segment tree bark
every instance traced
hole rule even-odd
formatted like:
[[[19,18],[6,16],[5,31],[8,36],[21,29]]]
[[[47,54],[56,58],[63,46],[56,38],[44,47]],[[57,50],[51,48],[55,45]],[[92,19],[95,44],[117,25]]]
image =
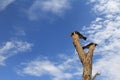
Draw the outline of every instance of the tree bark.
[[[84,48],[88,48],[89,49],[88,53],[85,53],[83,48],[80,42],[80,39],[82,39],[80,35],[74,32],[71,34],[71,35],[73,42],[75,48],[78,54],[80,60],[82,64],[83,68],[82,80],[93,80],[92,75],[92,62],[93,52],[96,46],[96,44],[95,43],[91,43],[84,47]]]

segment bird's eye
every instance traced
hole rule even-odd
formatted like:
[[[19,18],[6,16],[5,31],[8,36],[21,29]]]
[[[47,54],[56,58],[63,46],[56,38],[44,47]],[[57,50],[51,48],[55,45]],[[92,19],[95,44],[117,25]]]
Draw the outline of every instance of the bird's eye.
[[[72,31],[71,36],[75,34],[73,33]]]

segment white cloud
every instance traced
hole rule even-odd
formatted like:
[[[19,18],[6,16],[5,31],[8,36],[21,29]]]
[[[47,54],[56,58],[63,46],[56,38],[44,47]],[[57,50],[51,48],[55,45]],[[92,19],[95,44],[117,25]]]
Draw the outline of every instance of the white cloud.
[[[119,74],[120,75],[119,71],[120,69],[120,61],[119,63],[120,58],[120,54],[116,54],[118,55],[115,54],[113,55],[104,56],[102,59],[100,59],[95,63],[93,68],[94,70],[94,72],[99,72],[97,71],[101,72],[101,80],[119,80],[120,78]]]
[[[16,0],[0,0],[0,10],[4,10],[7,6],[14,2]]]
[[[90,27],[85,27],[84,30],[89,36],[88,35],[88,40],[95,42],[99,44],[96,50],[94,51],[96,52],[95,55],[99,55],[102,57],[99,59],[94,63],[93,74],[96,72],[101,72],[101,78],[99,79],[106,80],[118,80],[120,79],[119,75],[120,75],[119,71],[120,69],[120,51],[120,33],[120,2],[119,0],[90,0],[90,3],[94,4],[93,9],[93,10],[98,16],[99,17],[95,19],[97,20],[92,21]]]
[[[95,5],[93,9],[94,11],[100,14],[113,14],[120,13],[120,3],[119,5],[120,1],[118,0],[96,0],[98,1],[94,0],[90,0],[91,3],[95,3]],[[100,5],[97,5],[98,4]]]
[[[33,45],[27,42],[19,41],[6,41],[8,42],[4,43],[3,44],[0,48],[0,65],[5,65],[4,62],[6,59],[18,53],[23,52],[24,52],[31,49],[32,46]]]
[[[80,60],[77,58],[75,57],[77,56],[71,57],[71,58],[64,55],[64,57],[62,57],[62,60],[59,58],[58,59],[62,61],[60,62],[61,63],[57,63],[53,61],[51,61],[47,59],[41,59],[43,60],[37,59],[32,61],[28,63],[24,63],[24,67],[21,68],[17,70],[17,73],[23,75],[27,74],[28,75],[41,77],[40,76],[48,75],[53,77],[49,80],[69,80],[73,78],[74,79],[78,80],[78,79],[74,77],[82,74],[80,73],[82,72],[80,67],[82,67],[76,62]],[[80,76],[79,77],[80,79]]]
[[[32,20],[37,19],[42,17],[46,17],[47,12],[49,15],[52,14],[57,15],[61,15],[65,10],[70,8],[70,1],[72,0],[36,0],[30,8],[28,12],[30,20],[31,19]]]

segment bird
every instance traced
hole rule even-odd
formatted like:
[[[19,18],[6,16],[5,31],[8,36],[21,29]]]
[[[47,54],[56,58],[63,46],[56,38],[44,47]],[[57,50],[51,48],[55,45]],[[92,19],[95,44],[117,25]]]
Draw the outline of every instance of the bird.
[[[98,44],[91,42],[93,43],[89,43],[88,45],[82,47],[83,49],[88,48],[92,45],[94,44],[96,47]]]
[[[78,35],[79,37],[80,38],[86,40],[88,38],[85,37],[80,33],[77,31],[75,31],[71,33],[71,36],[75,34],[74,33]]]

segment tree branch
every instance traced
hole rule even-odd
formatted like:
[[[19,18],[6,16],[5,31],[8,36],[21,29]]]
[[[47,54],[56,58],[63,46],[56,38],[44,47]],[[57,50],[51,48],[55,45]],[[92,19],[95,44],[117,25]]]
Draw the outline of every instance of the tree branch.
[[[101,74],[97,72],[93,77],[92,80],[93,80],[99,75]]]
[[[81,44],[80,44],[79,40],[84,38],[80,33],[78,34],[77,32],[73,32],[72,34],[71,32],[71,38],[72,36],[74,46],[76,50],[78,53],[78,55],[82,63],[83,63],[84,59],[86,56]],[[86,38],[85,37],[85,39],[86,39]]]

